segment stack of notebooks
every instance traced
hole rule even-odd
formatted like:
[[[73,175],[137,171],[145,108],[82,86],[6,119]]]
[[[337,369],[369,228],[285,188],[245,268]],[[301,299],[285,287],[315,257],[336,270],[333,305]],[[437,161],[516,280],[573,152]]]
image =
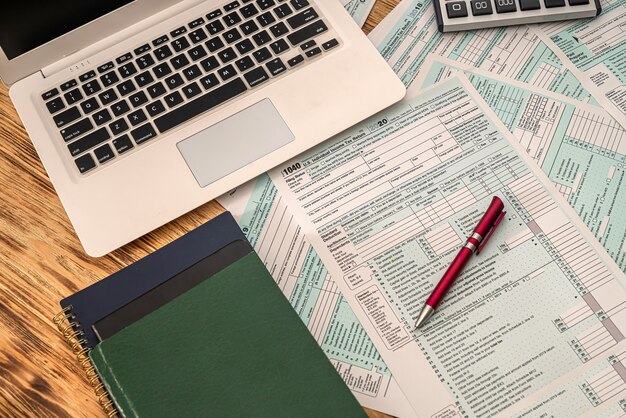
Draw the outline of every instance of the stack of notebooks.
[[[221,417],[364,417],[364,412],[277,286],[229,213],[224,213],[158,251],[111,276],[61,301],[62,311],[54,320],[74,350],[94,387],[105,412],[130,417],[184,416]]]

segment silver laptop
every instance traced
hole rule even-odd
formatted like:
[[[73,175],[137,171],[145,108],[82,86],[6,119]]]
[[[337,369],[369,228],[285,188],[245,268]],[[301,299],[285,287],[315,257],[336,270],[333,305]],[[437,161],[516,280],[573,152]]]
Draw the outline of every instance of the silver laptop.
[[[10,87],[10,96],[88,255],[102,256],[262,173],[401,99],[405,93],[404,87],[337,0],[242,0],[236,1],[116,0],[98,1],[62,0],[42,5],[27,1],[6,3],[0,16],[0,76]]]

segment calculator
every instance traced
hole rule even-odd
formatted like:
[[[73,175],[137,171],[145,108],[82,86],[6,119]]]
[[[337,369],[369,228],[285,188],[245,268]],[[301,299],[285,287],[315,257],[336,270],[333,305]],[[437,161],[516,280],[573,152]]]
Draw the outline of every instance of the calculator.
[[[449,32],[488,28],[534,23],[568,20],[592,17],[600,14],[601,10],[600,0],[433,0],[439,32]]]

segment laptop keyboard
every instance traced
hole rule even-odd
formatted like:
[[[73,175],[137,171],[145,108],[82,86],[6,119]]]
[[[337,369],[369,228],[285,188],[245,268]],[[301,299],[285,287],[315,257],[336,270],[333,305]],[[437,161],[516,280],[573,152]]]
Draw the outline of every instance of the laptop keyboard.
[[[173,28],[167,33],[42,94],[46,106],[80,173],[86,173],[110,162],[196,117],[275,78],[303,66],[339,45],[339,40],[327,34],[329,28],[317,9],[306,0],[243,0],[229,2],[221,7],[180,27]]]

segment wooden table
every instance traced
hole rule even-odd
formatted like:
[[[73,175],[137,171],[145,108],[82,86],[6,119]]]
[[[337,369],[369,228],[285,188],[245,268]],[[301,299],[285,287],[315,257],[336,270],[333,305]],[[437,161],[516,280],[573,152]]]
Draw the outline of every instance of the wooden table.
[[[58,302],[63,298],[99,280],[145,256],[222,212],[223,208],[215,202],[211,202],[155,231],[102,258],[94,259],[84,253],[62,206],[9,99],[6,86],[0,83],[0,416],[60,416],[83,417],[104,416],[92,389],[88,384],[81,369],[51,320],[59,308]],[[388,13],[399,0],[378,0],[364,28],[367,33]],[[371,417],[388,417],[377,412],[366,410]]]

